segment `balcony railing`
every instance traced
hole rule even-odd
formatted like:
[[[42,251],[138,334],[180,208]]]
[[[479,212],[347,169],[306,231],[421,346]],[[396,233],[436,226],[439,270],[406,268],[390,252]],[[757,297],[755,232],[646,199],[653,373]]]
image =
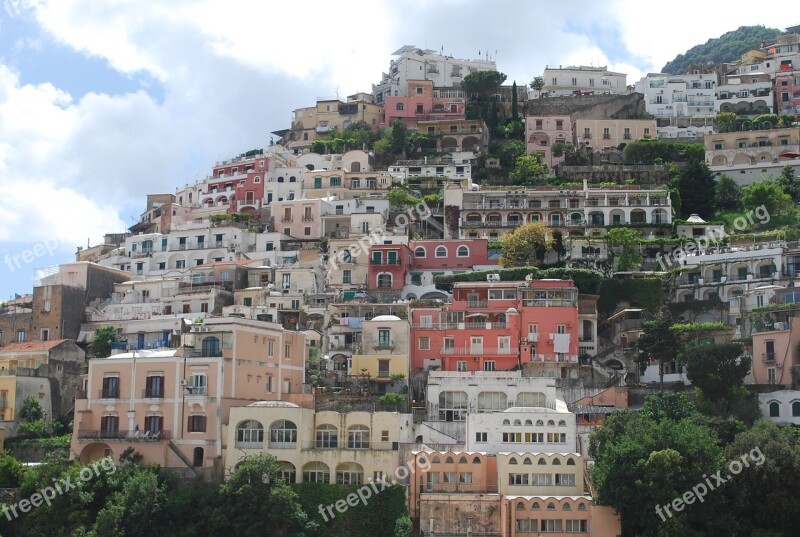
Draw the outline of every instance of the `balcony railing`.
[[[163,388],[159,389],[153,389],[147,388],[142,391],[142,398],[153,398],[155,399],[160,398],[164,398],[164,392]]]
[[[391,260],[379,260],[371,259],[369,264],[376,265],[400,265],[400,261],[399,259]]]
[[[437,330],[458,329],[462,330],[466,329],[471,330],[486,330],[507,329],[508,327],[507,323],[501,322],[480,322],[466,323],[462,322],[460,323],[435,323],[431,324],[413,323],[412,327],[413,329],[432,330]]]
[[[560,356],[556,354],[536,354],[531,357],[531,362],[536,363],[569,363],[573,364],[578,363],[578,355],[562,355]]]
[[[467,299],[466,304],[468,308],[483,308],[488,307],[488,300],[468,300]]]
[[[762,361],[765,362],[773,362],[776,360],[776,356],[774,352],[770,353],[762,353]]]
[[[170,440],[172,431],[162,430],[156,432],[135,430],[131,431],[111,430],[113,431],[99,430],[78,430],[78,439],[95,439],[114,440],[137,441],[149,441]]]
[[[309,441],[301,442],[301,449],[306,450],[330,450],[334,449],[343,450],[363,450],[367,449],[374,450],[399,450],[399,442],[360,441],[350,445],[347,438],[340,435],[337,440],[336,445],[332,446],[330,441],[324,442]]]
[[[119,390],[100,390],[98,393],[98,399],[116,399],[120,398]]]
[[[385,342],[379,342],[373,346],[374,351],[375,350],[394,350],[394,345],[393,343]]]
[[[520,354],[517,349],[507,348],[479,347],[454,347],[452,348],[445,348],[441,349],[441,355],[475,355],[477,356],[486,355],[498,356],[505,355],[511,356]]]
[[[497,486],[489,485],[483,485],[468,483],[426,483],[424,484],[420,484],[420,493],[496,493],[498,490]]]

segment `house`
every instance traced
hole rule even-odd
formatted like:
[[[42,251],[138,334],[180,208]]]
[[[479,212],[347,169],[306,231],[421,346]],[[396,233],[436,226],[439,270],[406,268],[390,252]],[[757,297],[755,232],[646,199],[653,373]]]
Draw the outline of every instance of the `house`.
[[[555,158],[552,154],[552,147],[555,143],[570,144],[575,144],[572,119],[569,115],[559,116],[535,116],[527,115],[525,122],[525,134],[527,153],[537,153],[542,157],[542,161],[552,168],[564,161],[564,155]]]
[[[555,97],[588,94],[627,94],[627,74],[609,71],[607,67],[580,66],[556,67],[546,66],[543,72],[544,84],[543,92]]]
[[[796,158],[800,153],[800,127],[787,127],[764,130],[752,130],[713,134],[705,136],[706,163],[713,172],[728,174],[741,185],[762,180],[768,176],[777,177],[786,164],[795,167],[796,173],[800,166]]]
[[[652,119],[588,119],[580,118],[575,120],[575,136],[576,146],[587,146],[597,150],[618,148],[622,144],[631,143],[646,138],[654,138],[656,134],[656,121]]]

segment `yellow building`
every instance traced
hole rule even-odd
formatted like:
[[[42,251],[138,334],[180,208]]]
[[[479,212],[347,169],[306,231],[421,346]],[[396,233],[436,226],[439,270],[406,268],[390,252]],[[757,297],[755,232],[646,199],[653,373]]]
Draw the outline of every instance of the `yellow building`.
[[[630,143],[645,138],[656,138],[656,119],[645,120],[621,119],[578,119],[575,123],[575,134],[579,145],[583,144],[594,149],[615,148],[624,143]]]
[[[357,353],[353,354],[352,359],[351,375],[357,377],[368,378],[377,382],[378,393],[385,393],[393,375],[403,375],[408,379],[409,369],[409,345],[410,333],[408,321],[394,315],[380,315],[369,320],[365,320],[362,325],[362,342]],[[398,387],[403,384],[393,383]]]

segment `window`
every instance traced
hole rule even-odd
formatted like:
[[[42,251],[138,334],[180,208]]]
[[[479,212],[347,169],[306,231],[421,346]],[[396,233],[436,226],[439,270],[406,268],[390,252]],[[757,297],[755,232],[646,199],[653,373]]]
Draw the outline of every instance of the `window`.
[[[270,426],[269,448],[295,448],[297,443],[297,427],[293,422],[286,420],[278,420]]]
[[[800,401],[796,401],[792,403],[792,417],[800,417]]]
[[[101,430],[105,433],[116,433],[118,430],[118,417],[114,415],[110,415],[108,416],[103,416],[101,419]]]
[[[363,469],[358,463],[345,463],[338,466],[336,473],[336,484],[361,484],[363,480]]]
[[[155,435],[159,435],[163,430],[163,420],[162,416],[158,415],[150,415],[145,417],[144,422],[144,429],[146,434]]]
[[[780,405],[778,402],[774,401],[769,403],[769,416],[772,417],[780,417]]]
[[[428,337],[419,337],[418,342],[418,349],[421,350],[430,350],[430,338]]]
[[[399,111],[403,111],[404,109],[404,103],[400,102],[399,101],[396,105],[396,110]]]
[[[345,284],[351,284],[352,282],[352,271],[348,269],[349,270],[343,270],[342,273],[342,283]]]
[[[440,258],[447,257],[447,248],[443,246],[439,246],[436,250],[435,254],[437,258]]]
[[[392,275],[387,273],[382,273],[377,276],[377,288],[392,288]]]
[[[464,246],[463,245],[458,247],[457,254],[458,257],[469,257],[469,248],[466,246]]]
[[[253,420],[248,420],[238,424],[236,431],[236,447],[253,448],[262,448],[264,437],[264,430],[262,425],[259,421]]]
[[[164,376],[160,374],[158,375],[151,375],[146,377],[145,390],[145,398],[162,398],[164,395]]]
[[[119,377],[114,376],[112,377],[107,377],[103,378],[103,384],[102,389],[101,398],[119,398]]]
[[[529,474],[525,473],[509,473],[509,485],[529,485]]]
[[[555,473],[555,486],[575,486],[575,474],[563,474]]]
[[[538,486],[552,486],[552,475],[548,473],[533,473],[531,477],[532,477],[531,485]]]
[[[351,426],[348,432],[348,449],[368,449],[370,440],[370,430],[365,426],[361,425]]]
[[[425,258],[426,256],[426,249],[420,246],[415,248],[415,257],[420,258]]]
[[[541,520],[541,532],[562,532],[562,520]]]
[[[583,533],[588,532],[587,520],[566,520],[566,532],[579,533]]]
[[[389,348],[391,345],[391,333],[390,329],[378,329],[378,347],[383,348]]]
[[[467,396],[466,392],[458,391],[444,391],[439,394],[439,420],[444,421],[465,421],[467,412],[468,404]]]
[[[460,372],[466,372],[467,370],[467,362],[465,361],[458,361],[457,364],[457,371]]]
[[[303,468],[303,481],[311,483],[329,483],[330,479],[330,474],[328,466],[320,462],[312,462],[307,464]]]
[[[483,392],[480,392],[478,396],[477,409],[478,412],[493,412],[505,410],[508,408],[507,399],[507,395],[503,392],[492,392],[487,391]]]
[[[191,415],[188,419],[187,431],[191,433],[196,432],[206,432],[206,415]]]
[[[496,371],[496,362],[493,360],[488,360],[484,362],[484,371]]]
[[[316,434],[316,448],[321,449],[330,449],[338,447],[338,429],[334,425],[324,424],[317,427]]]
[[[486,432],[476,432],[475,435],[476,437],[475,442],[478,443],[487,443],[488,441],[488,433]]]

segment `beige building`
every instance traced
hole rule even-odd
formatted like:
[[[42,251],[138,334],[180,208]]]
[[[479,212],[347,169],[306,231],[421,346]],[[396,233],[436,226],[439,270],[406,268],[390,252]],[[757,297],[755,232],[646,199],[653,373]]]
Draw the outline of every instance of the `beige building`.
[[[364,122],[373,129],[377,129],[383,118],[383,107],[371,101],[371,96],[363,94],[356,94],[347,97],[347,102],[336,98],[318,100],[315,106],[296,109],[293,114],[292,126],[289,135],[288,146],[294,148],[309,146],[314,140],[323,139],[333,130],[343,130],[353,124]]]
[[[731,174],[734,179],[740,181],[737,172],[744,174],[749,168],[756,168],[758,172],[761,167],[776,164],[776,172],[780,173],[781,166],[785,164],[792,164],[791,160],[800,152],[800,128],[796,127],[708,134],[704,139],[706,162],[712,171]]]
[[[182,348],[176,350],[138,351],[90,361],[84,397],[76,400],[71,457],[86,462],[108,456],[116,458],[129,446],[144,455],[144,460],[167,467],[184,469],[189,474],[212,474],[221,470],[223,450],[223,432],[231,408],[266,399],[311,404],[303,390],[307,344],[303,333],[284,330],[275,324],[248,320],[218,318],[192,326],[191,332],[184,335]]]
[[[576,119],[575,124],[575,134],[578,146],[583,144],[597,150],[607,148],[615,148],[624,143],[630,143],[645,138],[656,138],[656,120],[581,119]]]
[[[357,353],[352,355],[352,363],[351,374],[355,376],[367,376],[370,381],[377,382],[377,393],[384,393],[388,390],[392,375],[403,375],[408,379],[409,371],[409,350],[410,326],[407,319],[402,319],[395,315],[380,315],[362,322],[362,342]]]
[[[411,442],[411,416],[394,412],[356,412],[342,413],[330,411],[317,412],[286,402],[265,401],[231,409],[230,422],[225,435],[226,442],[225,471],[228,476],[245,457],[262,453],[267,453],[276,457],[281,465],[282,476],[290,483],[311,482],[322,483],[359,484],[382,478],[394,478],[395,470],[403,463],[401,450]]]

